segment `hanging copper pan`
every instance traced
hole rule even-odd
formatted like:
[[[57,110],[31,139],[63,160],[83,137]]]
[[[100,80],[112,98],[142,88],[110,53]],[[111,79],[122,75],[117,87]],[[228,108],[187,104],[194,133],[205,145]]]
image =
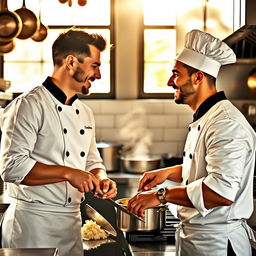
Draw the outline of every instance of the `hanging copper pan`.
[[[22,23],[20,17],[14,12],[10,12],[8,9],[7,4],[7,0],[2,0],[1,2],[0,21],[0,42],[8,42],[14,39],[20,32],[22,28]]]
[[[5,42],[0,42],[0,56],[2,55],[10,52],[14,49],[15,45],[13,41],[13,40]]]
[[[40,26],[39,28],[33,36],[31,37],[34,41],[39,42],[43,41],[47,36],[48,32],[47,27],[40,22]]]
[[[25,4],[25,0],[23,0],[23,4],[21,8],[14,11],[20,16],[20,17],[22,21],[22,29],[20,33],[17,37],[17,38],[22,39],[26,39],[31,37],[37,30],[39,26],[39,22],[35,14],[30,10],[26,8]]]
[[[32,40],[33,40],[37,42],[41,42],[42,41],[46,38],[48,34],[48,30],[47,25],[46,27],[43,23],[42,25],[41,16],[41,10],[40,8],[39,15],[39,20],[40,22],[39,27],[32,37],[31,36]]]

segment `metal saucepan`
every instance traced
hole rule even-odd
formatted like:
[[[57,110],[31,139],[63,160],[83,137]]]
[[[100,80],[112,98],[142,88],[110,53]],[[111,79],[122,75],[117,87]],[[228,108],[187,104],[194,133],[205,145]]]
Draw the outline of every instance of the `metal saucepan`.
[[[15,45],[13,41],[13,40],[5,42],[0,42],[0,56],[2,55],[10,52],[14,49]]]
[[[117,227],[122,231],[128,232],[135,231],[153,231],[160,230],[163,228],[165,220],[165,210],[168,209],[164,206],[159,206],[145,210],[145,216],[144,218],[145,222],[143,222],[134,218],[123,212],[117,208]],[[115,201],[123,207],[127,207],[127,203],[121,203],[128,200],[128,198],[122,198]]]
[[[132,173],[144,173],[144,172],[160,168],[161,160],[161,156],[153,155],[148,155],[150,156],[141,157],[121,156],[121,170],[125,172]]]
[[[20,32],[22,28],[22,24],[21,19],[15,12],[10,12],[8,9],[7,4],[7,0],[2,0],[1,4],[0,19],[0,41],[3,42],[9,42],[13,40]]]
[[[103,160],[103,162],[107,170],[107,172],[119,171],[120,169],[120,151],[122,147],[122,145],[120,144],[109,142],[97,142],[97,147],[101,156]]]
[[[44,25],[41,21],[41,10],[40,8],[39,15],[39,23],[40,21],[39,27],[32,37],[31,36],[32,40],[33,40],[37,42],[41,42],[42,41],[47,37],[48,33],[48,27]]]
[[[23,4],[21,8],[14,11],[20,16],[20,17],[22,21],[22,29],[20,33],[20,34],[16,37],[20,39],[25,39],[29,38],[36,32],[39,27],[39,22],[35,14],[30,10],[26,8],[25,4],[25,0],[23,0]]]

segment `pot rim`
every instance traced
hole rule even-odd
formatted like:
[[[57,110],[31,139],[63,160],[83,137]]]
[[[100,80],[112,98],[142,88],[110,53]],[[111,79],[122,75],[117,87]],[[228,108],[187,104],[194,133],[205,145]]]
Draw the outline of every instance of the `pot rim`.
[[[114,201],[116,202],[116,203],[125,208],[126,207],[128,206],[119,202],[121,200],[126,200],[131,198],[120,198]],[[167,208],[167,206],[165,205],[160,204],[160,205],[146,209],[146,210],[158,208],[157,209],[163,208]]]
[[[138,161],[140,162],[145,161],[159,161],[157,160],[161,161],[162,157],[159,155],[150,155],[146,156],[139,158],[141,157],[132,156],[126,155],[128,156],[123,155],[119,158],[122,160],[127,161],[139,162]]]
[[[117,147],[122,147],[122,144],[117,143],[113,142],[109,142],[101,141],[100,142],[96,142],[97,148],[101,147],[99,148],[103,148],[114,147],[112,146]]]

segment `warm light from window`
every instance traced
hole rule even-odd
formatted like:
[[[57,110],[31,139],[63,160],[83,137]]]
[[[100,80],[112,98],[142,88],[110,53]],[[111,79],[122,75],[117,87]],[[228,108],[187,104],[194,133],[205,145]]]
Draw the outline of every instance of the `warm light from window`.
[[[175,1],[173,0],[145,0],[143,1],[144,7],[144,24],[147,25],[175,25],[176,23],[176,18],[175,11],[176,13],[175,6]]]

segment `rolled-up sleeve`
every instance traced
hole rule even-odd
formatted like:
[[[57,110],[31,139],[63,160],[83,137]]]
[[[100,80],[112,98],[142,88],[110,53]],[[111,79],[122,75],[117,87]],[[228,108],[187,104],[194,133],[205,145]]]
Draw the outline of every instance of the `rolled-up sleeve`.
[[[204,178],[201,178],[187,185],[187,193],[190,200],[193,205],[198,211],[202,216],[205,216],[213,210],[211,209],[206,209],[204,204],[204,200],[202,188],[202,184],[204,180]]]
[[[204,200],[202,186],[203,183],[217,194],[229,200],[234,202],[237,194],[240,188],[240,183],[243,175],[246,159],[250,150],[248,138],[242,128],[241,128],[239,123],[229,119],[225,119],[217,122],[209,128],[205,138],[206,148],[206,156],[205,156],[207,176],[190,183],[187,187],[187,193],[190,201],[203,217],[212,211],[212,209],[206,209],[204,205]]]
[[[36,141],[36,137],[38,126],[37,110],[35,108],[36,104],[32,106],[30,102],[23,98],[19,98],[14,101],[8,106],[5,109],[3,114],[1,131],[2,129],[1,150],[0,162],[1,170],[1,176],[4,181],[19,184],[29,172],[35,164],[37,162],[31,158],[31,153],[34,147]]]

